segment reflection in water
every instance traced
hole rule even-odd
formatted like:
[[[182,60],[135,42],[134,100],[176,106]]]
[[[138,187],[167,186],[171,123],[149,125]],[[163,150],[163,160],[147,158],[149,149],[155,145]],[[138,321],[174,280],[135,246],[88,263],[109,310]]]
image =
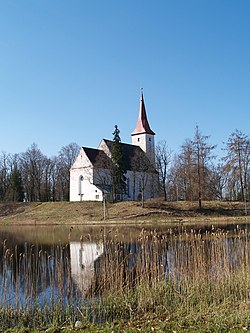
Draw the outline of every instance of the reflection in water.
[[[6,232],[3,236],[9,240],[3,241],[0,251],[1,264],[0,271],[0,305],[18,307],[22,306],[45,305],[56,303],[69,304],[74,304],[86,297],[100,297],[108,290],[114,292],[121,290],[126,287],[132,288],[142,283],[151,285],[163,281],[173,281],[178,289],[178,282],[184,278],[199,283],[203,278],[215,283],[221,278],[230,276],[232,272],[249,269],[249,243],[247,230],[238,228],[231,233],[226,230],[221,230],[209,232],[192,230],[188,231],[184,229],[173,232],[169,229],[159,231],[148,229],[144,229],[130,240],[116,230],[109,232],[99,232],[99,239],[89,237],[88,241],[82,235],[83,241],[72,239],[67,242],[55,244],[48,244],[23,242],[12,235],[11,243]]]
[[[72,279],[82,293],[85,294],[89,290],[94,279],[95,271],[95,263],[98,258],[102,255],[104,251],[102,243],[96,243],[70,242],[70,253],[71,275]]]
[[[2,247],[0,253],[2,259],[1,263],[0,284],[0,306],[12,306],[16,307],[25,306],[34,306],[34,301],[41,305],[50,304],[59,300],[64,300],[69,290],[73,291],[72,287],[67,280],[67,273],[70,269],[69,253],[67,245],[63,246],[46,245],[44,246],[36,244],[36,245],[26,243],[15,245],[4,242]]]

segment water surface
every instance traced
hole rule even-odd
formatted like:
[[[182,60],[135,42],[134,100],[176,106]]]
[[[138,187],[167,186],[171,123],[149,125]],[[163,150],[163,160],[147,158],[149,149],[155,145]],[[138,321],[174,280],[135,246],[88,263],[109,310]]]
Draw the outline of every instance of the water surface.
[[[207,228],[203,225],[195,227],[179,225],[154,225],[150,227],[138,227],[77,226],[71,227],[19,226],[0,227],[0,306],[31,307],[35,304],[41,306],[59,302],[66,304],[88,298],[99,297],[108,290],[114,291],[127,286],[134,286],[147,277],[147,282],[158,281],[172,281],[177,282],[182,277],[191,274],[195,280],[204,275],[209,279],[214,280],[219,276],[230,274],[244,265],[248,268],[249,262],[249,225],[238,226],[233,224],[225,226],[211,226]]]

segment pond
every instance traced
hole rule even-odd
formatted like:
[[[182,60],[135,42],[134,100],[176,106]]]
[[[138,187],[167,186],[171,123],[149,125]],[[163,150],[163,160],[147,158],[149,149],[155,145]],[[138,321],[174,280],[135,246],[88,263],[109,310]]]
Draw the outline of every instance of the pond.
[[[64,307],[70,305],[75,309],[84,303],[86,308],[93,307],[93,300],[105,298],[110,294],[115,294],[124,289],[134,290],[137,285],[154,285],[163,281],[174,284],[177,291],[184,278],[195,283],[204,279],[216,284],[223,277],[227,278],[239,270],[248,270],[250,254],[249,249],[249,225],[237,225],[211,226],[207,228],[203,226],[186,226],[180,225],[157,225],[145,227],[107,226],[42,227],[20,226],[1,227],[0,234],[0,306],[14,309],[39,307],[43,308],[59,304]],[[92,317],[94,312],[91,308]]]
[[[0,287],[0,305],[7,305],[24,306],[34,303],[34,297],[39,304],[43,304],[55,299],[64,301],[68,298],[81,294],[81,297],[89,295],[94,296],[109,288],[114,288],[118,289],[124,285],[138,283],[143,275],[150,275],[150,279],[167,279],[178,280],[181,274],[197,274],[197,278],[204,273],[212,279],[219,274],[226,274],[231,272],[248,259],[249,255],[248,226],[228,225],[221,227],[199,227],[178,225],[174,226],[160,225],[144,228],[139,226],[119,227],[93,226],[84,227],[78,226],[70,227],[47,227],[13,226],[1,228],[0,237],[1,244],[0,249]]]

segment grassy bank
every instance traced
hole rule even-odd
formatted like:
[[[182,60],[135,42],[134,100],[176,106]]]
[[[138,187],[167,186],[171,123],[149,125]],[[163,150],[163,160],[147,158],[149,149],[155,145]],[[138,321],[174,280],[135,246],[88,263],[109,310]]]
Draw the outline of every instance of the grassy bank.
[[[177,222],[186,223],[200,221],[207,223],[220,220],[221,222],[226,221],[232,221],[245,222],[246,217],[244,204],[240,202],[222,202],[218,201],[208,202],[204,202],[201,211],[198,207],[198,203],[184,202],[165,202],[160,200],[147,201],[144,208],[137,202],[121,202],[113,204],[107,204],[108,212],[105,223],[115,224],[122,223],[140,223],[163,222]],[[75,224],[100,224],[104,222],[103,215],[103,207],[101,202],[48,202],[46,203],[0,203],[0,224],[28,224],[32,225]]]

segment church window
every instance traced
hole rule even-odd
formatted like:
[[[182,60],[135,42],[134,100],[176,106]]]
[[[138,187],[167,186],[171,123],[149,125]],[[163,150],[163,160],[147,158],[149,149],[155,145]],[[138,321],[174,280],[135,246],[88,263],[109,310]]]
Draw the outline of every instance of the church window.
[[[139,137],[137,141],[140,142],[140,138]]]
[[[99,195],[96,195],[95,198],[97,201],[99,199]]]
[[[83,194],[83,182],[84,178],[81,174],[79,177],[79,195],[82,196]]]

